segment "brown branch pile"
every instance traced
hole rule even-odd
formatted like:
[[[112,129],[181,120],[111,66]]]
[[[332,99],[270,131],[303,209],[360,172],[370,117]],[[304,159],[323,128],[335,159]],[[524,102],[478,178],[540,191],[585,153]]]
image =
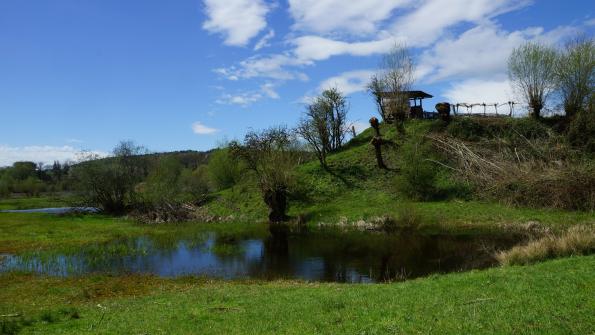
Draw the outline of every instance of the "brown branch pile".
[[[450,167],[454,171],[457,178],[471,185],[479,198],[495,199],[512,205],[559,208],[574,210],[595,210],[595,166],[573,157],[573,153],[556,138],[530,140],[521,136],[515,141],[500,139],[475,143],[466,142],[450,136],[442,135],[433,135],[428,137],[433,141],[434,146],[446,156]]]

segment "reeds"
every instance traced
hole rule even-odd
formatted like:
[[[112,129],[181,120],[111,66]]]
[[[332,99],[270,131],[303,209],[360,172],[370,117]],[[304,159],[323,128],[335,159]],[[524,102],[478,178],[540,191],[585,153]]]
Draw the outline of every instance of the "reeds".
[[[595,227],[580,225],[571,227],[564,233],[560,235],[548,235],[537,240],[532,241],[525,245],[520,246],[516,246],[509,250],[500,252],[496,254],[496,259],[503,265],[525,265],[553,258],[577,255],[585,255],[595,252]]]

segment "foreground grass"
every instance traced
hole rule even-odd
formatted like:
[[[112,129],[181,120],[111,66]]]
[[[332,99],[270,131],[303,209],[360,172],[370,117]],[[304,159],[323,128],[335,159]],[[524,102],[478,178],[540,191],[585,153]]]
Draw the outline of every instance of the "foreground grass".
[[[404,333],[474,334],[487,333],[542,334],[589,334],[595,330],[595,280],[595,256],[584,256],[546,262],[524,267],[509,267],[432,277],[394,284],[360,285],[285,282],[255,283],[227,282],[210,282],[193,278],[170,280],[139,276],[123,277],[98,276],[64,279],[12,274],[0,276],[0,315],[19,314],[14,320],[24,320],[23,334],[194,334],[322,334],[348,333],[367,334]]]

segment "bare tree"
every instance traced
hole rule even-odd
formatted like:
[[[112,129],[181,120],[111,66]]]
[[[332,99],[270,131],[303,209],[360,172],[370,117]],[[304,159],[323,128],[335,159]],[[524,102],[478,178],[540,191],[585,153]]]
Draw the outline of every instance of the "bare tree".
[[[269,208],[269,221],[273,223],[287,220],[286,214],[288,193],[294,181],[294,168],[300,162],[301,154],[296,146],[296,142],[288,130],[284,127],[274,127],[260,132],[249,131],[242,143],[236,141],[230,142],[230,150],[233,155],[245,161],[247,168],[253,171],[257,177],[258,185],[262,193],[264,201]]]
[[[595,41],[591,38],[584,35],[580,35],[568,41],[562,54],[561,54],[555,67],[555,72],[557,77],[559,89],[563,99],[565,112],[567,116],[572,117],[585,108],[594,89],[595,85]]]
[[[343,144],[348,129],[347,120],[348,105],[346,99],[340,91],[336,88],[324,90],[321,95],[316,98],[314,102],[307,106],[305,116],[298,124],[296,131],[299,135],[307,141],[310,146],[315,152],[322,166],[326,167],[326,158],[329,153],[340,148]]]
[[[403,131],[403,123],[409,110],[409,97],[407,91],[409,91],[414,81],[414,74],[415,66],[411,55],[408,48],[403,44],[396,44],[381,60],[379,72],[373,76],[371,81],[368,85],[368,89],[375,98],[381,116],[384,121],[394,121],[399,130]]]
[[[556,87],[556,77],[553,69],[556,64],[557,56],[556,50],[548,46],[533,42],[528,42],[514,49],[508,60],[508,69],[509,77],[514,86],[524,97],[531,109],[531,115],[535,118],[539,118],[549,95]]]

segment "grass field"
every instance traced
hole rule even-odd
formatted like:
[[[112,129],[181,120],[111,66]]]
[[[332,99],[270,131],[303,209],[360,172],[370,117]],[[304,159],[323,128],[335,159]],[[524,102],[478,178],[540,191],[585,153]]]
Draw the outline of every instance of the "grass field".
[[[550,261],[526,267],[510,267],[431,277],[396,284],[356,285],[289,282],[223,282],[186,278],[167,280],[141,276],[121,277],[94,276],[64,279],[13,274],[0,276],[0,315],[20,314],[20,317],[3,317],[5,333],[21,328],[22,334],[333,334],[341,333],[358,334],[495,334],[591,334],[595,329],[595,281],[593,275],[595,255]]]

